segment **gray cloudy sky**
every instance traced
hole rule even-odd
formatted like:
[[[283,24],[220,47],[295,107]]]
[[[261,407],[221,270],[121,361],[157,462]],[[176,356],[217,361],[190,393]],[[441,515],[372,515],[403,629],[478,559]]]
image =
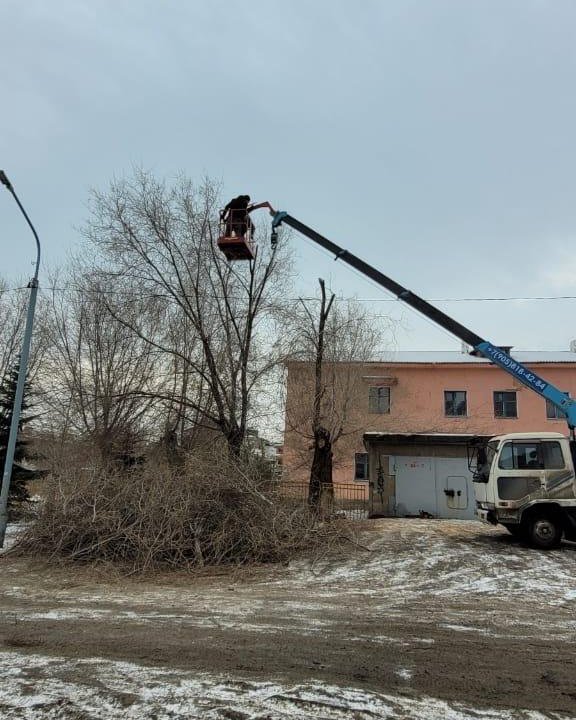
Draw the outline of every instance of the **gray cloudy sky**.
[[[55,266],[79,240],[75,228],[85,220],[88,191],[139,165],[168,177],[183,171],[194,179],[206,174],[222,181],[228,195],[247,192],[256,200],[267,199],[371,262],[426,298],[576,295],[576,176],[576,2],[569,0],[111,0],[2,0],[0,7],[0,166],[7,171],[42,236],[45,266]],[[487,339],[525,349],[565,349],[576,334],[576,300],[438,303],[443,309]],[[312,295],[319,275],[330,281],[334,292],[366,298],[384,298],[380,291],[296,236],[298,292]],[[34,243],[8,194],[0,192],[0,274],[13,282],[29,273]],[[395,341],[400,349],[458,349],[459,343],[394,302],[375,302],[376,310],[403,320]]]

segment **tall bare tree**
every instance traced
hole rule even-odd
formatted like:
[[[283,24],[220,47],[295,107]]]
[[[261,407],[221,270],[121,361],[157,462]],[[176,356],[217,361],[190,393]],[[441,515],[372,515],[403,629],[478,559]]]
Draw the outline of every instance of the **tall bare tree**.
[[[99,256],[97,274],[102,283],[112,283],[126,292],[148,299],[148,312],[154,313],[165,333],[151,333],[138,319],[124,313],[124,308],[115,303],[113,295],[108,298],[108,311],[120,322],[166,357],[171,356],[186,379],[187,390],[181,394],[179,403],[197,416],[198,422],[221,432],[233,454],[238,454],[245,437],[252,393],[278,360],[270,352],[268,318],[272,309],[283,295],[288,281],[289,259],[282,242],[272,250],[267,243],[259,246],[252,261],[240,263],[228,263],[216,247],[219,210],[223,204],[214,183],[208,180],[197,186],[182,178],[170,187],[144,172],[137,172],[132,179],[113,183],[108,191],[93,193],[91,217],[85,229],[86,236]],[[184,346],[179,340],[180,329],[188,338]],[[189,392],[192,384],[198,392]]]
[[[319,279],[321,295],[320,306],[317,324],[317,332],[315,338],[314,383],[313,403],[311,421],[311,428],[313,439],[313,455],[311,467],[309,489],[309,502],[314,506],[318,505],[323,484],[332,484],[332,432],[323,424],[322,400],[326,390],[324,383],[324,353],[326,324],[335,298],[333,293],[327,301],[324,279]],[[303,303],[304,310],[308,314],[313,328],[315,324],[313,316],[309,314],[308,307]]]
[[[318,505],[321,487],[332,483],[333,450],[341,438],[358,430],[352,412],[356,395],[363,391],[353,364],[371,359],[375,350],[383,342],[385,331],[383,323],[368,313],[355,301],[338,302],[334,295],[327,296],[324,280],[319,279],[320,293],[319,298],[305,301],[301,299],[297,305],[290,308],[284,318],[286,360],[289,370],[285,421],[287,438],[298,436],[308,448],[302,461],[310,463],[309,499],[312,505]]]

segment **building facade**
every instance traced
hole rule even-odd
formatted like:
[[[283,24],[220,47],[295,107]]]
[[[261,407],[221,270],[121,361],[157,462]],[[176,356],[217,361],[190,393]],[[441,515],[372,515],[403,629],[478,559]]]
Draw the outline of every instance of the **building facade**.
[[[468,503],[466,512],[448,505],[463,504],[463,469],[467,441],[473,436],[491,436],[509,432],[540,431],[566,432],[566,422],[553,406],[502,370],[483,359],[456,352],[404,352],[388,354],[382,361],[333,365],[326,368],[322,399],[323,417],[329,429],[343,429],[334,447],[334,480],[336,484],[363,483],[367,490],[378,490],[378,497],[370,495],[375,514],[415,514],[419,511],[436,516],[470,516],[472,504]],[[284,465],[292,481],[307,482],[310,464],[310,409],[312,401],[312,364],[304,362],[288,363]],[[576,352],[510,352],[513,357],[571,396],[576,397]],[[415,471],[420,467],[420,481],[412,472],[413,481],[428,487],[428,502],[411,502],[398,501],[396,480],[402,473],[408,478],[410,468]],[[460,477],[454,488],[446,486],[440,475],[447,473],[447,477]],[[447,498],[446,507],[430,499],[434,496]],[[435,490],[430,487],[430,475],[435,477]],[[441,462],[460,457],[460,462]],[[470,493],[469,476],[466,492]],[[406,490],[408,480],[401,485]],[[394,467],[388,461],[393,457]]]

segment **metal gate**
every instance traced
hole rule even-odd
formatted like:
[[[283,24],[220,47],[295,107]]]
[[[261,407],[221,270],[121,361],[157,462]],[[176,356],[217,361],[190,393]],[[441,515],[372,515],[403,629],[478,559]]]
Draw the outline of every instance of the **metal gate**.
[[[391,472],[395,477],[395,503],[394,514],[401,517],[428,515],[440,518],[474,519],[474,493],[471,474],[468,469],[467,458],[445,458],[396,456],[391,459]]]
[[[336,483],[332,485],[322,485],[320,504],[322,515],[340,516],[355,520],[361,520],[368,517],[368,483]],[[290,501],[299,504],[308,503],[309,484],[280,481],[276,487],[276,492],[286,501]]]

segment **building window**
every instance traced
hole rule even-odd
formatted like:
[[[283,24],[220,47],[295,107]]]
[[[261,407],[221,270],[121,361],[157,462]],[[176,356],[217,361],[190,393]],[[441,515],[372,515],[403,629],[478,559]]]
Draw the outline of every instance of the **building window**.
[[[546,399],[546,418],[555,420],[560,419],[564,419],[567,417],[565,413],[558,408],[550,400]],[[563,393],[568,397],[570,397],[570,393],[568,392]]]
[[[494,411],[495,417],[510,418],[517,418],[517,406],[516,391],[494,391]]]
[[[390,387],[369,387],[369,412],[377,414],[385,414],[390,412]]]
[[[444,391],[445,413],[446,416],[467,416],[467,396],[466,391]]]
[[[368,481],[368,453],[355,453],[355,467],[354,480],[360,482],[364,481]]]

